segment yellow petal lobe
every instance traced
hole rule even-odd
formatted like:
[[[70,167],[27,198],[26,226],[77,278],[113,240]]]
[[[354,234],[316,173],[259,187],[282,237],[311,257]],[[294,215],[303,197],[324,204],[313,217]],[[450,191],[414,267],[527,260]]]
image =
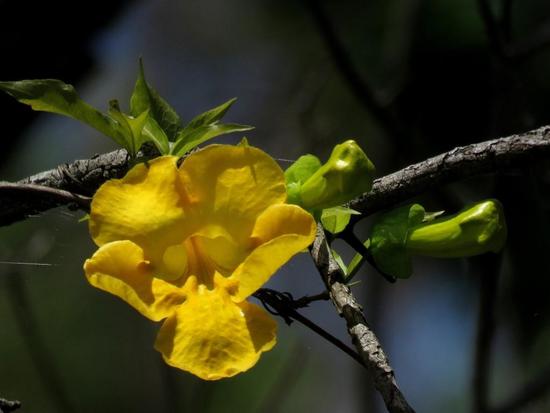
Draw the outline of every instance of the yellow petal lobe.
[[[84,269],[89,282],[94,286],[117,296],[125,301],[149,319],[156,321],[162,320],[172,314],[178,306],[185,301],[185,292],[177,286],[152,275],[150,263],[145,259],[142,249],[130,241],[116,241],[101,246],[92,257],[85,262]]]
[[[254,147],[219,145],[211,145],[191,155],[185,159],[180,168],[181,178],[186,190],[190,204],[195,206],[196,221],[207,220],[208,224],[220,225],[226,229],[237,242],[244,242],[249,236],[257,217],[270,205],[282,203],[286,201],[286,190],[283,172],[276,162],[264,152]]]
[[[269,207],[257,218],[251,237],[252,243],[258,245],[236,269],[231,277],[239,281],[238,292],[232,297],[235,302],[239,302],[245,299],[259,288],[283,265],[293,256],[306,248],[313,242],[316,231],[316,225],[312,215],[295,205],[280,204]]]
[[[177,309],[175,313],[166,320],[160,330],[154,347],[161,352],[166,362],[173,366],[190,372],[205,380],[214,380],[233,376],[250,368],[256,364],[262,352],[270,350],[276,344],[276,323],[264,310],[253,304],[246,302],[234,304],[227,292],[222,289],[209,290],[200,286],[197,293],[190,295],[187,301]]]
[[[127,239],[132,241],[146,249],[152,248],[163,250],[158,252],[157,258],[161,259],[164,252],[163,247],[176,244],[182,241],[184,236],[183,231],[190,225],[183,225],[184,211],[184,202],[177,167],[177,157],[167,156],[157,158],[147,163],[141,163],[133,167],[124,178],[111,180],[102,185],[95,194],[91,206],[89,225],[91,235],[96,244],[100,246],[108,242]]]

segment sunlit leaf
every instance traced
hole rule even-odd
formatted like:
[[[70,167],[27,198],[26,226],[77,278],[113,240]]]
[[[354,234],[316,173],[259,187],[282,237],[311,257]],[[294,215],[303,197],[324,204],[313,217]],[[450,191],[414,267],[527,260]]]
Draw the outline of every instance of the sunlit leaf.
[[[197,128],[186,133],[185,130],[179,133],[174,146],[172,149],[172,154],[178,156],[182,156],[200,144],[208,140],[221,135],[236,132],[248,131],[254,128],[252,126],[236,124],[209,124]]]
[[[80,121],[92,127],[115,140],[120,146],[125,146],[126,141],[122,126],[106,115],[86,103],[80,99],[73,86],[65,83],[59,80],[51,79],[42,79],[40,80],[26,80],[11,82],[0,82],[0,90],[3,90],[22,103],[30,105],[33,110],[48,112],[64,115]]]
[[[135,117],[129,116],[121,112],[117,101],[115,100],[110,101],[109,115],[119,123],[123,127],[126,145],[124,145],[132,157],[135,157],[142,144],[145,142],[146,138],[142,133],[149,116],[149,111],[147,110],[141,113],[139,116]]]
[[[156,122],[164,132],[170,142],[175,140],[177,134],[182,127],[180,117],[176,112],[147,82],[144,73],[143,64],[140,58],[140,66],[138,75],[130,101],[130,112],[132,116],[136,117],[146,110],[150,109],[150,115]],[[150,131],[154,130],[154,126],[149,128]]]
[[[198,128],[207,125],[212,124],[220,120],[235,102],[238,98],[233,98],[228,101],[220,105],[197,116],[190,121],[188,125],[186,125],[184,129],[184,133]]]
[[[144,140],[153,142],[156,147],[161,155],[166,155],[170,153],[170,146],[168,138],[166,134],[151,115],[152,114],[148,113],[148,117],[144,127],[143,126],[142,132]]]
[[[323,210],[321,216],[321,222],[324,228],[328,231],[334,234],[341,232],[345,229],[349,222],[352,215],[360,215],[359,212],[349,208],[341,206],[329,208]]]

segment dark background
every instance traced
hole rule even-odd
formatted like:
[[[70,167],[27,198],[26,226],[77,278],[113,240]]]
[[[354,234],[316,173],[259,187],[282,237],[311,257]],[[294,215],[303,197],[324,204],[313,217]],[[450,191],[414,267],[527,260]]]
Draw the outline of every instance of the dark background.
[[[143,55],[148,81],[187,119],[232,97],[240,98],[226,119],[257,126],[248,136],[250,142],[280,159],[294,159],[307,151],[326,158],[334,145],[352,136],[362,145],[382,175],[454,147],[524,131],[550,123],[550,3],[546,0],[497,0],[489,2],[494,21],[485,15],[479,1],[467,0],[277,1],[97,1],[90,5],[0,1],[0,79],[58,78],[74,85],[85,100],[104,110],[112,97],[124,102],[130,95],[136,75],[138,57]],[[80,213],[59,209],[0,230],[0,397],[22,400],[24,412],[298,412],[302,411],[335,412],[383,411],[366,373],[346,356],[299,325],[280,325],[279,344],[250,371],[232,379],[209,383],[165,366],[152,346],[158,327],[112,296],[88,287],[80,265],[95,251]],[[435,189],[417,200],[431,210],[457,210],[465,203],[495,196],[503,202],[509,226],[509,241],[502,255],[465,260],[417,259],[413,278],[389,285],[368,267],[356,277],[362,282],[354,288],[364,305],[365,313],[384,344],[404,393],[418,412],[463,412],[482,407],[485,393],[492,407],[505,403],[532,381],[540,381],[545,395],[550,365],[550,281],[547,267],[549,222],[548,164],[536,164],[495,176],[486,176]],[[34,112],[5,95],[0,95],[1,126],[0,179],[12,180],[114,148],[108,139],[69,119]],[[323,287],[307,255],[299,256],[282,269],[269,286],[299,295],[319,293]],[[343,323],[329,303],[316,303],[304,313],[344,340],[348,340]],[[523,412],[550,411],[550,402],[542,397]],[[480,305],[495,308],[494,318],[478,317]],[[348,260],[352,254],[336,243]],[[236,143],[240,135],[223,140]],[[368,230],[368,219],[359,230]]]

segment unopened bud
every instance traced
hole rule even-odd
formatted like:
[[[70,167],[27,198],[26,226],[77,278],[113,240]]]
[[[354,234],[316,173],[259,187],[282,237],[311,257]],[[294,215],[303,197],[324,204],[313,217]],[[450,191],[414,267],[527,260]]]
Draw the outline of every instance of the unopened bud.
[[[349,140],[335,146],[328,161],[315,171],[301,186],[300,191],[301,205],[308,210],[318,210],[344,204],[359,195],[370,190],[372,186],[375,169],[373,164],[354,140]]]
[[[502,206],[499,201],[491,199],[467,207],[460,212],[452,216],[439,218],[429,222],[423,223],[409,229],[406,244],[406,248],[409,254],[415,254],[436,257],[463,257],[477,255],[489,252],[497,252],[503,248],[507,235],[507,230]]]

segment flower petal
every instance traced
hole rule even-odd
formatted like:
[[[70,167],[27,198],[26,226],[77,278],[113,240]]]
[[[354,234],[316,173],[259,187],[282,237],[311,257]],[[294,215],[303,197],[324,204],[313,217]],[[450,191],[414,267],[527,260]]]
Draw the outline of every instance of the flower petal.
[[[275,272],[293,256],[306,248],[313,242],[316,231],[316,225],[312,216],[301,208],[295,205],[279,204],[267,208],[257,220],[251,236],[254,244],[258,245],[244,261],[234,272],[231,277],[239,281],[238,292],[232,297],[234,301],[239,302],[245,299],[264,284]]]
[[[94,196],[91,207],[89,226],[91,235],[97,245],[101,246],[109,242],[126,239],[134,242],[145,250],[147,258],[161,265],[166,248],[183,242],[188,231],[192,231],[192,222],[184,223],[183,195],[176,164],[178,158],[167,156],[154,159],[147,164],[141,163],[133,167],[124,178],[111,180],[102,185]]]
[[[143,250],[133,242],[125,240],[108,243],[99,248],[93,256],[85,262],[84,269],[89,282],[94,286],[118,296],[151,320],[158,321],[169,316],[175,311],[176,307],[185,301],[185,295],[180,287],[158,278],[153,277],[151,273],[151,266],[144,256]]]
[[[276,344],[276,323],[264,310],[253,304],[246,302],[236,304],[232,302],[230,296],[222,289],[209,290],[200,286],[197,294],[190,294],[188,300],[171,316],[165,321],[157,337],[155,348],[162,353],[166,362],[173,366],[190,372],[205,380],[215,380],[231,376],[249,369],[257,362],[262,352],[270,350]]]
[[[286,199],[286,190],[283,172],[276,162],[264,152],[257,148],[246,146],[211,145],[186,157],[180,168],[182,181],[185,186],[189,202],[193,205],[197,204],[196,213],[200,215],[196,220],[201,222],[201,217],[207,218],[209,225],[220,225],[230,232],[233,238],[240,244],[248,239],[257,217],[270,205],[283,203]]]

